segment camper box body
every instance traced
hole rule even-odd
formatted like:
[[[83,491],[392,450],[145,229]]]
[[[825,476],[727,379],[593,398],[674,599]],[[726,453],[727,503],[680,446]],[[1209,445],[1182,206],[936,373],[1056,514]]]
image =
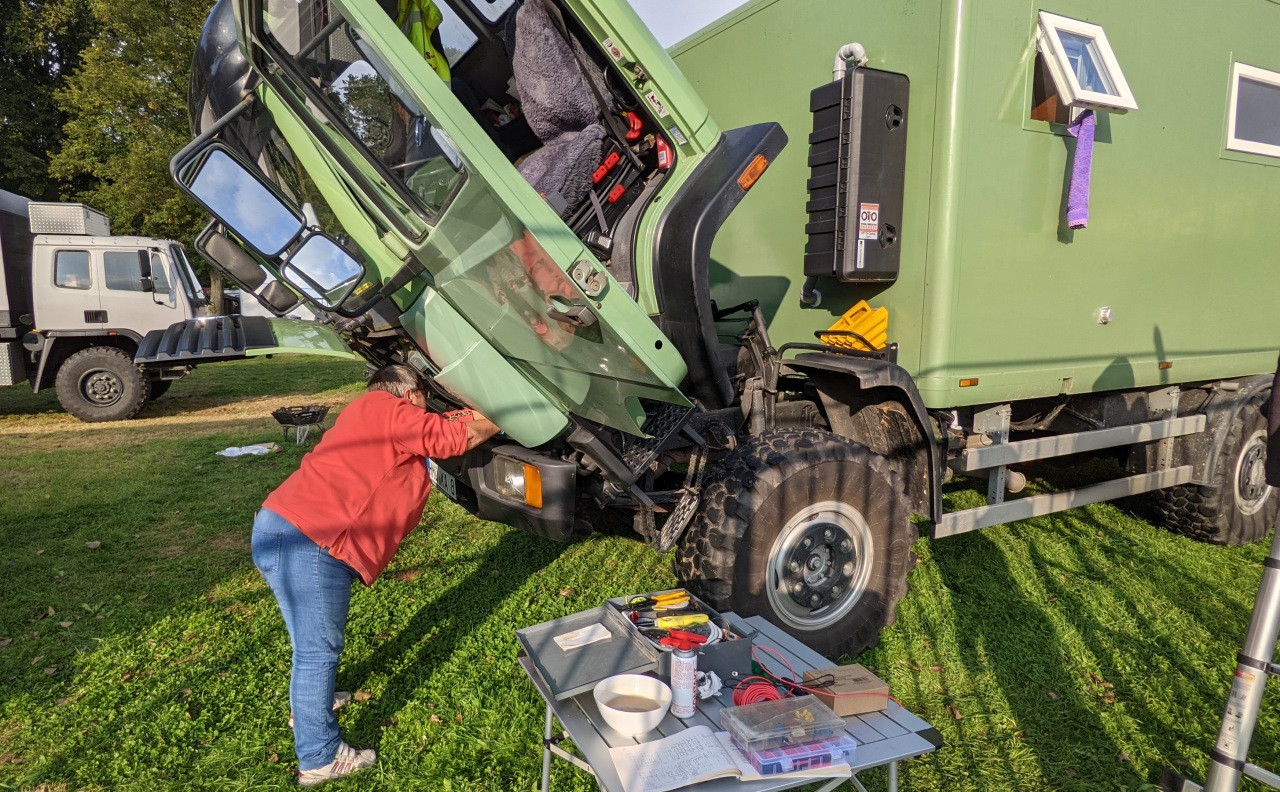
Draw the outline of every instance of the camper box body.
[[[1280,241],[1280,159],[1227,149],[1236,63],[1280,71],[1280,6],[1259,0],[1212,5],[1179,0],[1159,4],[1064,0],[1042,5],[1014,0],[880,1],[757,0],[672,50],[676,62],[724,129],[769,120],[780,121],[792,142],[719,233],[712,255],[713,296],[721,305],[762,298],[776,342],[811,338],[860,299],[890,309],[889,339],[899,345],[898,363],[911,373],[927,407],[936,409],[1237,377],[1272,371],[1280,338],[1275,260]],[[865,45],[869,68],[904,74],[910,81],[900,274],[892,285],[820,282],[821,307],[802,305],[811,90],[830,80],[832,55],[850,40]],[[1098,113],[1088,228],[1068,230],[1064,210],[1075,142],[1064,125],[1032,120],[1039,10],[1102,25],[1138,104],[1138,110]]]

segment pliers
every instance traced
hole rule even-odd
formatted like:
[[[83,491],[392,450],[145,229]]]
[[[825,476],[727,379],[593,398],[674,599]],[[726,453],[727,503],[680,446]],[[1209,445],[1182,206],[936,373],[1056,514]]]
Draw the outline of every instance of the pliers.
[[[629,599],[624,609],[633,611],[648,610],[675,610],[687,608],[691,603],[690,595],[682,590],[649,596],[639,596]]]

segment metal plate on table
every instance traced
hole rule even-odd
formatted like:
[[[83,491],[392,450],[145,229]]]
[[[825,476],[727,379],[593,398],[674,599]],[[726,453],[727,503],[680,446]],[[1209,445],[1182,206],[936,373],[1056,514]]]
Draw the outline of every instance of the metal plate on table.
[[[658,652],[619,619],[615,609],[602,606],[516,631],[518,639],[556,699],[561,700],[593,689],[596,683],[615,674],[640,673],[656,669]],[[601,624],[610,632],[610,638],[578,648],[564,650],[554,641],[555,637],[593,625]]]

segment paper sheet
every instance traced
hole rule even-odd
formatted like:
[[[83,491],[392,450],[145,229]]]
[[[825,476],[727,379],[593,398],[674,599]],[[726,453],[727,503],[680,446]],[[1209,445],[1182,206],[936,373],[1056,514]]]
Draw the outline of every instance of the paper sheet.
[[[653,742],[629,746],[610,748],[610,754],[626,792],[666,792],[698,782],[728,776],[737,776],[740,772],[730,760],[711,731],[706,726],[695,726],[677,734]]]
[[[555,643],[563,650],[567,651],[611,638],[611,633],[604,625],[597,623],[554,637]]]

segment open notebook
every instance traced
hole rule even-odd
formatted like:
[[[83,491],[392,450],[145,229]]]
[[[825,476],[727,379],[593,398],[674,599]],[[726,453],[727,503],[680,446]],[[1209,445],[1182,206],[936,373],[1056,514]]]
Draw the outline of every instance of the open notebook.
[[[732,742],[727,732],[713,732],[705,726],[696,726],[662,739],[637,745],[611,748],[610,754],[626,792],[666,792],[712,779],[735,777],[744,781],[754,781],[766,778],[779,778],[778,774],[767,776],[759,774]],[[847,762],[785,774],[791,776],[833,777],[849,775],[851,769]]]

